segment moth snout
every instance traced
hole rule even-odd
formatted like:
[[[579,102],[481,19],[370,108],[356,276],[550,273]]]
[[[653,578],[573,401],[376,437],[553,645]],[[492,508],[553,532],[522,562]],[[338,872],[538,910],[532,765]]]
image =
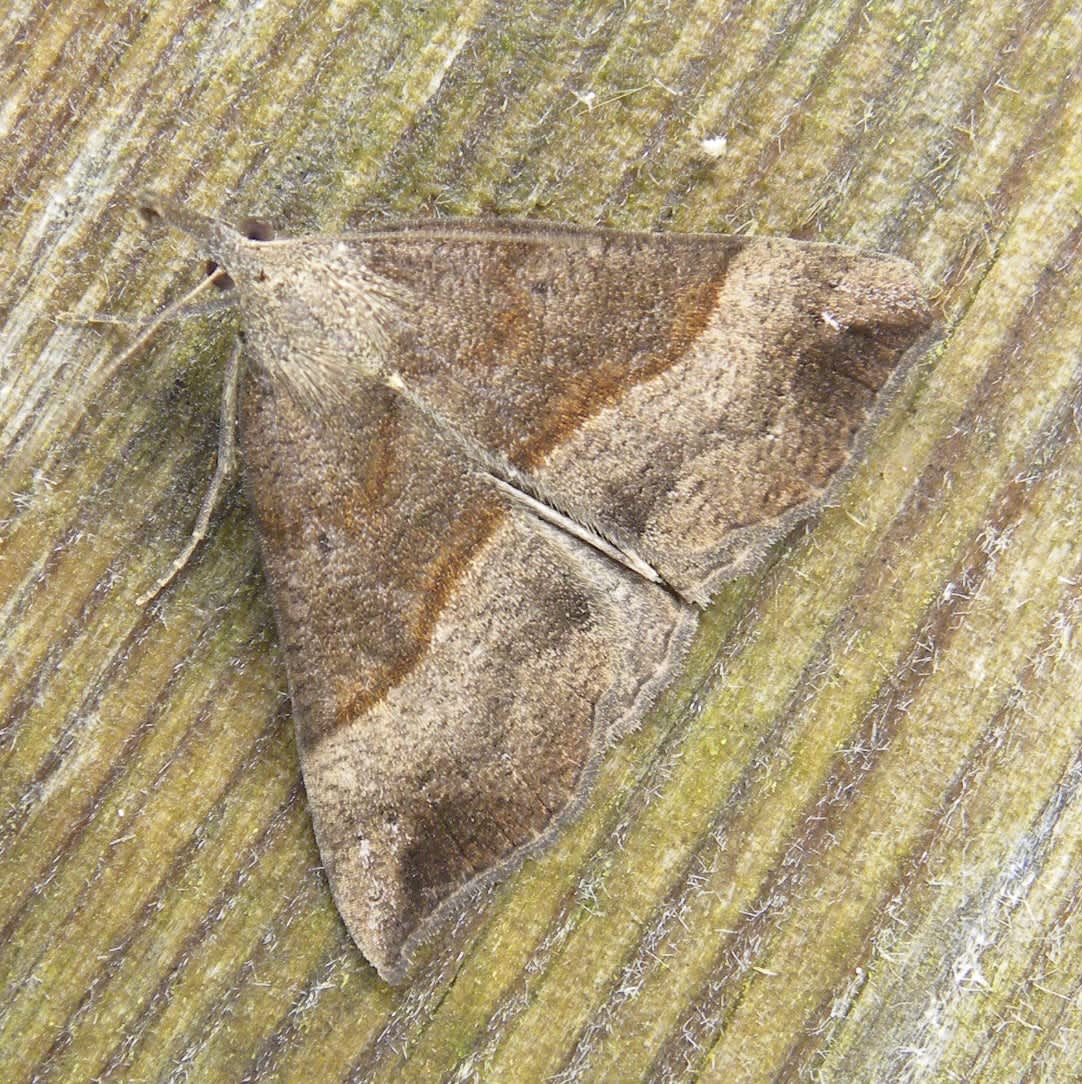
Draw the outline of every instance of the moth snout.
[[[234,262],[240,244],[247,243],[242,235],[222,221],[199,213],[155,193],[150,192],[139,195],[136,202],[137,210],[144,222],[151,226],[166,225],[179,230],[198,240],[210,258],[219,266],[230,267]]]

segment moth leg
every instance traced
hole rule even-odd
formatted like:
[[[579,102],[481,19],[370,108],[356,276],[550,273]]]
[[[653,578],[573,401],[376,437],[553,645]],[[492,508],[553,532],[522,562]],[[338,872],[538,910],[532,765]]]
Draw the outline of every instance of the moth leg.
[[[117,326],[126,329],[141,346],[166,320],[184,320],[216,314],[235,307],[235,302],[231,297],[225,296],[197,303],[186,303],[191,296],[190,292],[182,301],[181,307],[170,306],[164,320],[158,316],[147,319],[134,319],[103,312],[86,314],[62,313],[55,317],[56,323],[81,327],[99,325]]]
[[[239,338],[235,343],[226,367],[222,392],[216,469],[202,503],[189,541],[165,574],[152,588],[137,599],[138,606],[145,606],[159,595],[183,569],[208,533],[210,520],[215,510],[222,490],[235,469],[237,460],[236,441],[237,390],[239,381],[242,342]]]
[[[96,324],[112,324],[132,328],[136,332],[132,342],[112,361],[111,370],[139,351],[165,323],[175,320],[214,313],[234,306],[232,299],[224,297],[194,304],[196,298],[212,285],[228,279],[223,269],[218,268],[180,298],[165,307],[160,313],[148,320],[132,321],[109,314],[91,314],[84,316],[76,314],[62,314],[57,317],[57,322],[82,326]]]

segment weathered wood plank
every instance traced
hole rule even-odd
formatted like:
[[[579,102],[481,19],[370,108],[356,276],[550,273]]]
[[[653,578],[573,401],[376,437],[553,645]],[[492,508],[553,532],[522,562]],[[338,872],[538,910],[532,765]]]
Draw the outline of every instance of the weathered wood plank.
[[[1071,5],[812,4],[392,3],[49,5],[25,0],[0,14],[4,101],[0,117],[0,523],[0,1075],[6,1080],[776,1080],[1067,1080],[1082,1058],[1080,875],[1082,864],[1082,652],[1079,647],[1082,381],[1079,179],[1082,174],[1082,31]],[[487,915],[461,934],[461,958],[436,959],[411,989],[389,991],[347,941],[318,866],[293,744],[285,685],[246,506],[236,493],[197,559],[154,608],[134,604],[184,543],[211,469],[229,321],[188,321],[116,373],[122,332],[66,325],[62,313],[106,311],[139,320],[196,280],[201,263],[181,238],[147,239],[129,197],[148,184],[228,216],[259,212],[293,233],[417,211],[511,213],[608,225],[782,233],[895,250],[921,264],[944,312],[943,339],[917,369],[838,506],[782,547],[763,574],[730,585],[707,616],[687,672],[643,729],[613,750],[586,815],[554,849],[495,892]]]

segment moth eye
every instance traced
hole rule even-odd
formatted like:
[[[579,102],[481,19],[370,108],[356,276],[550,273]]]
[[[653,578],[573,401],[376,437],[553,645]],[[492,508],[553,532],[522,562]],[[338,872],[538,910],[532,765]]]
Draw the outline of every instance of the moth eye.
[[[272,240],[274,236],[273,226],[266,221],[253,218],[246,218],[241,225],[241,231],[248,240],[259,242],[264,242]]]

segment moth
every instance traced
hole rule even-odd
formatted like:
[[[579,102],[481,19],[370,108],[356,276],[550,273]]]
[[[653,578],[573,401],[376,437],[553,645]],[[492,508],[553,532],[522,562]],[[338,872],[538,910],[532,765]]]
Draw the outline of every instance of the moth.
[[[223,433],[231,432],[234,399],[240,459],[286,662],[302,768],[319,847],[337,906],[356,944],[386,981],[404,980],[417,947],[478,892],[545,846],[584,805],[606,746],[635,727],[680,664],[703,608],[724,581],[751,571],[770,545],[821,506],[852,465],[931,319],[916,269],[898,258],[788,239],[633,233],[524,221],[444,220],[400,222],[343,235],[268,240],[262,230],[241,231],[156,196],[147,196],[142,211],[196,237],[240,308],[244,329],[243,363],[229,366]]]

